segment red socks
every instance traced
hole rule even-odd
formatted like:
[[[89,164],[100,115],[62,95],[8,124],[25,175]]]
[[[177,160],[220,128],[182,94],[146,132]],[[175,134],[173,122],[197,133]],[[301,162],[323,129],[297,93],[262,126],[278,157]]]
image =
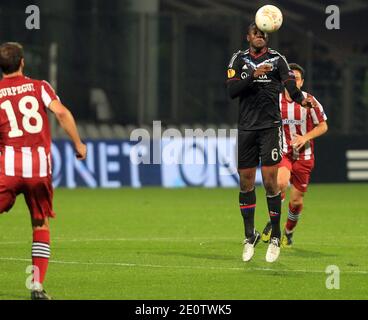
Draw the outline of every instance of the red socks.
[[[303,207],[302,205],[294,206],[292,206],[289,202],[289,208],[288,217],[286,225],[286,232],[288,233],[292,233],[297,224],[300,217],[300,213],[301,213]]]
[[[49,230],[35,230],[33,233],[32,256],[32,263],[34,267],[34,282],[38,282],[38,283],[42,284],[45,278],[46,273],[48,265],[50,254],[50,234]]]

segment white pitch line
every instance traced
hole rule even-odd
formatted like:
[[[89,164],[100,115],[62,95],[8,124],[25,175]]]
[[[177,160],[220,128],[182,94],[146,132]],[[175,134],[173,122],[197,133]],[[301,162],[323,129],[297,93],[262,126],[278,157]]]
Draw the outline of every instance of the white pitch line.
[[[239,241],[240,244],[242,242],[238,239],[230,238],[217,238],[213,239],[207,238],[187,238],[183,239],[179,238],[92,238],[70,239],[56,238],[51,240],[54,242],[116,242],[122,242],[127,241],[125,242],[133,241],[148,242],[152,241],[157,242],[201,242],[234,241]],[[22,244],[31,243],[28,241],[11,241],[1,242],[0,240],[0,244]]]
[[[55,241],[70,242],[81,242],[79,241],[88,242],[100,242],[105,241],[109,242],[120,241],[135,241],[150,242],[148,241],[163,242],[167,241],[170,242],[190,242],[211,241],[235,241],[239,239],[229,238],[217,238],[213,239],[209,238],[187,238],[183,239],[179,238],[96,238],[74,239],[63,239],[61,238],[57,239],[56,237]]]
[[[254,271],[279,272],[286,273],[290,272],[297,273],[321,273],[325,274],[327,272],[320,270],[294,269],[274,269],[270,268],[248,267],[241,268],[239,267],[220,267],[188,266],[166,265],[143,264],[135,263],[126,263],[92,262],[68,261],[50,260],[49,262],[54,264],[79,265],[111,266],[130,267],[153,268],[178,269],[189,269],[229,271]],[[0,257],[0,260],[4,261],[25,262],[31,262],[31,259],[18,258],[6,257]],[[350,271],[341,271],[341,273],[350,274],[368,274],[368,271],[362,270],[352,270]]]
[[[61,242],[118,242],[135,242],[133,241],[142,242],[188,242],[186,243],[195,242],[199,242],[200,245],[202,245],[219,242],[224,241],[222,242],[230,241],[237,242],[241,243],[238,238],[216,238],[212,239],[208,238],[187,238],[183,239],[177,238],[92,238],[70,239],[56,238],[51,241],[56,243]],[[352,245],[351,243],[343,244],[330,243],[330,244],[323,243],[317,242],[301,242],[300,245],[306,245],[326,247],[366,247],[366,244],[356,244]],[[30,244],[30,241],[8,241],[4,242],[0,241],[0,245],[9,245],[26,244]],[[366,237],[361,237],[358,239],[366,239]]]

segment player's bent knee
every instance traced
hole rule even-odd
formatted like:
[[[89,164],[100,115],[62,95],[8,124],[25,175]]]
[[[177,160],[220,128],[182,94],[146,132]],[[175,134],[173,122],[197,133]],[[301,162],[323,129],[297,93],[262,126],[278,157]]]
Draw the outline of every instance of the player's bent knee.
[[[48,225],[43,225],[39,226],[32,226],[33,231],[40,230],[44,230],[48,231],[50,230]]]
[[[278,186],[281,191],[285,191],[288,187],[288,181],[284,181],[280,180],[282,181],[278,181]]]
[[[238,171],[239,175],[241,180],[251,180],[255,179],[256,171],[257,170],[251,169],[241,169],[239,170]]]
[[[280,191],[280,189],[276,186],[278,185],[274,186],[267,186],[265,185],[266,194],[269,196],[277,195]]]
[[[240,181],[240,188],[242,192],[248,192],[252,191],[255,187],[255,184],[253,183],[245,182]]]
[[[255,185],[254,181],[246,179],[240,179],[240,188],[242,192],[248,192],[252,191],[255,187]]]
[[[254,168],[250,168],[248,169],[242,169],[237,172],[239,172],[240,182],[240,188],[242,192],[248,192],[253,190],[255,186],[255,181],[256,169]]]
[[[48,219],[46,218],[42,219],[32,219],[32,226],[34,230],[49,230],[49,226]]]
[[[271,179],[264,179],[263,184],[264,182],[264,187],[268,195],[276,195],[280,190],[280,189],[277,183],[277,180],[273,179],[269,178]]]
[[[302,207],[303,205],[303,197],[299,198],[293,199],[290,199],[290,202],[293,207]]]

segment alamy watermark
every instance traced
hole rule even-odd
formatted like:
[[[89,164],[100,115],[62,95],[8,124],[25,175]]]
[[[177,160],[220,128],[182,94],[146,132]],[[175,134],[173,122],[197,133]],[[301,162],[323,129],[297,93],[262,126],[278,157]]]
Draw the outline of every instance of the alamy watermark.
[[[26,269],[26,274],[30,274],[29,275],[26,279],[25,285],[27,289],[31,290],[35,288],[35,286],[39,286],[40,275],[40,271],[38,267],[34,265],[28,265]]]
[[[25,12],[28,16],[25,21],[25,25],[28,30],[39,30],[40,28],[40,10],[38,6],[36,5],[30,5],[26,7]]]
[[[327,289],[331,290],[336,289],[334,290],[339,290],[340,288],[340,270],[338,266],[334,265],[329,265],[328,267],[327,265],[325,272],[328,276],[325,283]]]
[[[173,164],[179,165],[183,164],[188,165],[201,165],[205,164],[212,165],[220,164],[230,168],[232,164],[236,164],[237,156],[237,151],[236,142],[238,129],[215,129],[211,128],[207,129],[197,128],[185,129],[181,131],[175,128],[162,129],[161,121],[153,121],[152,132],[142,128],[138,128],[132,131],[130,135],[130,141],[136,143],[130,147],[130,159],[133,164],[164,164],[168,165]],[[236,174],[236,169],[231,171],[229,174]]]
[[[340,28],[340,10],[338,6],[336,5],[330,5],[326,7],[325,12],[325,13],[329,15],[326,20],[325,23],[325,25],[328,30],[332,30],[336,29],[339,30]]]

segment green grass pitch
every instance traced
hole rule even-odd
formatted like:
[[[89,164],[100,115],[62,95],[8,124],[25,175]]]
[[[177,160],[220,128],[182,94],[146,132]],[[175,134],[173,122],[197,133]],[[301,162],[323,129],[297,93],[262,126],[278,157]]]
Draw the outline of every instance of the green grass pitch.
[[[227,299],[235,300],[252,299],[368,299],[368,258],[367,254],[368,232],[368,184],[353,184],[349,185],[311,185],[306,197],[304,211],[294,237],[294,249],[282,249],[280,259],[272,265],[265,262],[266,244],[259,243],[252,261],[248,263],[241,262],[243,231],[242,221],[238,207],[238,191],[234,189],[176,189],[168,190],[157,188],[106,190],[91,190],[85,189],[69,190],[59,189],[55,191],[54,207],[58,217],[51,222],[52,242],[52,256],[45,284],[46,290],[56,299]],[[30,263],[31,231],[29,218],[22,195],[11,212],[0,217],[0,299],[29,299],[29,293],[25,287],[26,268]],[[257,187],[256,227],[261,232],[267,219],[266,202],[263,187]],[[337,265],[340,270],[340,289],[327,290],[326,285],[327,275],[325,271],[328,265]],[[287,215],[287,201],[283,206],[283,222]]]

